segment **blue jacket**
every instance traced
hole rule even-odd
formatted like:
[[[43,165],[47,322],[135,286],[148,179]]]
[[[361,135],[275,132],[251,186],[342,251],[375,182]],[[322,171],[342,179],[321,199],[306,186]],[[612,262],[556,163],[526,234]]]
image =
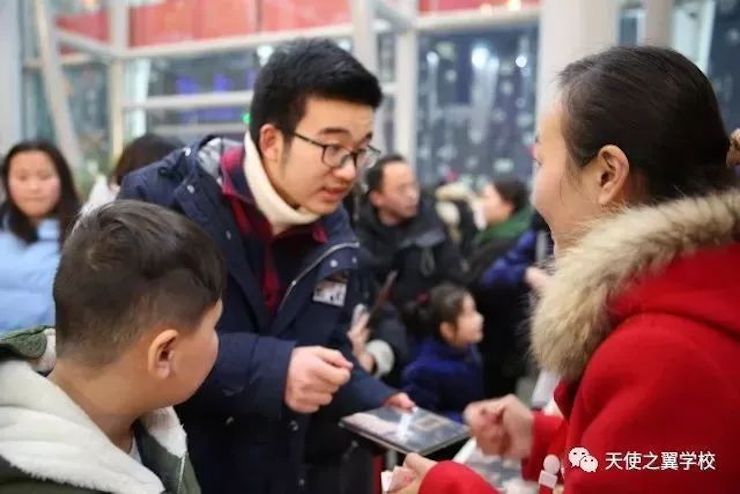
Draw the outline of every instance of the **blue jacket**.
[[[471,345],[467,350],[456,349],[434,338],[428,338],[420,345],[418,357],[403,372],[403,388],[418,406],[439,413],[462,423],[462,414],[467,404],[484,399],[483,376],[481,358],[475,347]]]
[[[126,176],[119,197],[138,199],[159,204],[182,213],[200,225],[219,245],[226,258],[229,276],[224,300],[224,311],[217,327],[220,338],[220,347],[215,367],[197,394],[178,409],[189,438],[190,454],[204,494],[278,494],[300,492],[305,485],[304,456],[306,431],[310,416],[294,413],[284,403],[284,393],[291,352],[297,346],[322,345],[339,349],[354,361],[346,335],[356,299],[352,275],[357,265],[357,243],[343,209],[321,219],[328,238],[327,242],[312,249],[302,261],[302,270],[289,286],[275,317],[271,317],[265,305],[259,283],[249,265],[234,217],[217,181],[219,160],[225,144],[208,137],[194,145],[174,152],[161,161]],[[350,382],[337,393],[327,412],[337,420],[345,414],[379,406],[395,391],[369,376],[356,363]],[[314,291],[321,280],[349,277],[348,294],[342,308],[314,301]]]
[[[44,220],[37,229],[39,240],[31,244],[27,244],[6,228],[0,228],[0,334],[12,330],[38,325],[53,325],[55,317],[55,312],[52,294],[53,281],[60,258],[59,241],[59,225],[57,220]]]

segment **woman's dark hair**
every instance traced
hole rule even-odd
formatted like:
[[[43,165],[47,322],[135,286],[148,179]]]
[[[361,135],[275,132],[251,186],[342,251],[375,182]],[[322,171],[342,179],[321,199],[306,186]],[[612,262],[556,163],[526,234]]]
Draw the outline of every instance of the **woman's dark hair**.
[[[529,193],[525,183],[516,179],[502,179],[500,180],[494,180],[492,185],[503,200],[511,204],[512,204],[515,214],[525,208],[529,203]]]
[[[424,328],[426,333],[435,337],[440,340],[444,340],[441,333],[441,327],[442,323],[448,323],[456,326],[459,317],[463,309],[464,302],[469,293],[465,288],[449,283],[444,283],[437,286],[430,291],[428,299],[418,308],[419,327]]]
[[[625,153],[633,170],[645,180],[646,190],[651,200],[658,201],[689,195],[701,195],[713,190],[723,189],[733,185],[731,170],[726,164],[729,140],[721,118],[716,97],[710,82],[700,69],[684,56],[670,49],[654,47],[616,47],[570,64],[561,73],[559,79],[564,110],[563,132],[569,155],[576,166],[582,167],[591,161],[605,145],[616,145]]]
[[[12,147],[5,157],[2,166],[1,174],[2,182],[7,195],[7,199],[0,209],[0,228],[4,228],[5,220],[10,231],[28,244],[38,241],[38,237],[36,228],[31,221],[18,207],[13,200],[9,184],[9,176],[13,158],[20,153],[36,151],[45,153],[52,162],[60,182],[60,199],[50,214],[60,222],[60,246],[64,241],[68,232],[75,220],[80,208],[80,203],[68,163],[58,148],[49,142],[40,140],[21,141]]]
[[[160,160],[166,156],[171,152],[183,146],[182,142],[176,139],[170,139],[154,134],[149,133],[135,139],[127,144],[120,156],[114,169],[111,175],[112,180],[117,184],[120,185],[125,175],[135,170]]]

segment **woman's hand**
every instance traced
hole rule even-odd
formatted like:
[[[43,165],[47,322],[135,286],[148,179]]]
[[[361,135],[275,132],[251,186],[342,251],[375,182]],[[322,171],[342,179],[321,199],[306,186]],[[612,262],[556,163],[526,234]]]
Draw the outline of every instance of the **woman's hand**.
[[[416,479],[413,483],[398,490],[392,491],[392,494],[417,494],[426,474],[438,463],[413,453],[407,456],[404,463],[403,468],[410,470],[416,475]]]
[[[528,458],[532,447],[533,439],[534,413],[514,395],[509,395],[503,398],[474,403],[467,407],[464,416],[479,447],[485,453],[491,455],[499,455],[506,458],[520,460]]]
[[[525,281],[528,286],[533,290],[538,293],[542,291],[548,283],[551,276],[546,272],[538,267],[531,266],[526,269],[525,276]]]

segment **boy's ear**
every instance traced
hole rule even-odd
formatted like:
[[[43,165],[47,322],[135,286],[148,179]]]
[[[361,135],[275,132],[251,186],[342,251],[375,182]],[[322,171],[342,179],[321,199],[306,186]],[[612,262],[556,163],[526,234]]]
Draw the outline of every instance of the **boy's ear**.
[[[179,332],[174,329],[165,329],[156,335],[149,346],[147,362],[147,369],[149,373],[161,379],[166,379],[172,374],[174,357],[176,346],[179,336]]]

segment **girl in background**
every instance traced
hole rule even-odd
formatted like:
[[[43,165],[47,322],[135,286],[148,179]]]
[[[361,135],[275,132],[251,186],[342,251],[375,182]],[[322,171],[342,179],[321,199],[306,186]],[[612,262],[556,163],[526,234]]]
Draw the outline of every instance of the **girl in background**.
[[[7,198],[0,208],[0,333],[35,325],[54,323],[55,318],[52,294],[52,285],[60,254],[60,247],[79,210],[80,205],[69,166],[61,153],[53,144],[42,141],[24,141],[14,146],[8,153],[2,165],[1,175],[2,183],[7,193]]]
[[[481,341],[483,334],[483,318],[476,308],[475,302],[471,294],[463,288],[448,284],[442,284],[432,290],[426,307],[420,308],[421,327],[429,328],[432,333],[420,346],[418,357],[404,370],[402,382],[404,390],[418,406],[439,413],[462,423],[462,414],[468,404],[484,398],[482,362],[476,346]]]

